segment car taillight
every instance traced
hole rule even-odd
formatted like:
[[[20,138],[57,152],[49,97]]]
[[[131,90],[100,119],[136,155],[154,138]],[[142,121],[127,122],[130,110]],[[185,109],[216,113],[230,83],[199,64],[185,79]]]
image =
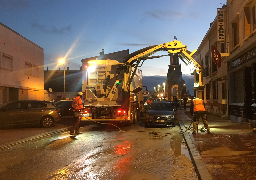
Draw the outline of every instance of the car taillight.
[[[56,112],[60,112],[60,109],[56,109]]]

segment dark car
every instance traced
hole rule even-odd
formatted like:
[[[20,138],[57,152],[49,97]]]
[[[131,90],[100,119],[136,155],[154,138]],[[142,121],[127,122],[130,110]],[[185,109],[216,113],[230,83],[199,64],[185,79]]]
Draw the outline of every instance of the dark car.
[[[39,125],[42,127],[51,127],[55,122],[60,120],[60,116],[58,112],[59,109],[57,108],[55,104],[49,101],[26,100],[25,100],[21,100],[17,101],[11,102],[7,104],[0,108],[0,126],[4,126],[23,125]]]
[[[154,125],[159,126],[175,126],[176,120],[175,114],[174,110],[173,105],[170,101],[155,101],[151,104],[151,108],[148,112],[148,114],[146,117],[145,125],[148,126]]]
[[[60,109],[59,112],[61,116],[62,117],[69,116],[73,116],[72,104],[72,100],[63,100],[55,102],[56,106]]]

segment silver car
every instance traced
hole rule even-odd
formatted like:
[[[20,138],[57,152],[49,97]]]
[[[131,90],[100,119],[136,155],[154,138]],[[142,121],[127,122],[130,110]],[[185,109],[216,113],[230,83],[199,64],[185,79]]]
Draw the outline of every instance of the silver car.
[[[48,101],[26,100],[21,100],[17,101],[11,102],[7,104],[0,108],[0,126],[4,126],[23,125],[32,125],[30,124],[38,125],[42,127],[51,127],[55,122],[60,120],[59,109],[52,102]]]

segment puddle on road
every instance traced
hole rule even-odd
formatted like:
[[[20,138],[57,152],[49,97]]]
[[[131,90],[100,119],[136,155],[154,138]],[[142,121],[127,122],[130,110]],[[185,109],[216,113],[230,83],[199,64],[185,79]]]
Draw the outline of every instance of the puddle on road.
[[[216,148],[209,150],[201,152],[201,155],[208,156],[237,156],[242,154],[246,154],[251,152],[253,151],[234,151],[231,149],[227,147],[220,147]]]
[[[187,147],[183,142],[181,145],[181,155],[185,155],[191,162],[191,158]]]
[[[75,140],[73,139],[69,136],[65,136],[67,137],[63,137],[59,139],[53,141],[44,148],[48,149],[58,149]]]

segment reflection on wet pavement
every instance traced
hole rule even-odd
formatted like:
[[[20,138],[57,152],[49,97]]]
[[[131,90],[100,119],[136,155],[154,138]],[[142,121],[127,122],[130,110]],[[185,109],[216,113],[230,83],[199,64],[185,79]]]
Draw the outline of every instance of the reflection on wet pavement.
[[[179,179],[196,180],[197,178],[193,165],[187,156],[188,152],[185,146],[182,135],[179,134],[179,128],[174,129],[177,133],[173,133],[168,129],[161,129],[152,135],[151,131],[135,131],[131,130],[124,133],[118,132],[111,132],[105,133],[106,137],[100,142],[102,145],[98,146],[76,159],[75,162],[52,174],[48,179],[54,180],[59,179],[94,179],[107,180],[111,179],[116,180],[124,180],[128,179],[135,180],[139,180],[143,179],[148,180],[155,179],[153,180],[168,179]]]

